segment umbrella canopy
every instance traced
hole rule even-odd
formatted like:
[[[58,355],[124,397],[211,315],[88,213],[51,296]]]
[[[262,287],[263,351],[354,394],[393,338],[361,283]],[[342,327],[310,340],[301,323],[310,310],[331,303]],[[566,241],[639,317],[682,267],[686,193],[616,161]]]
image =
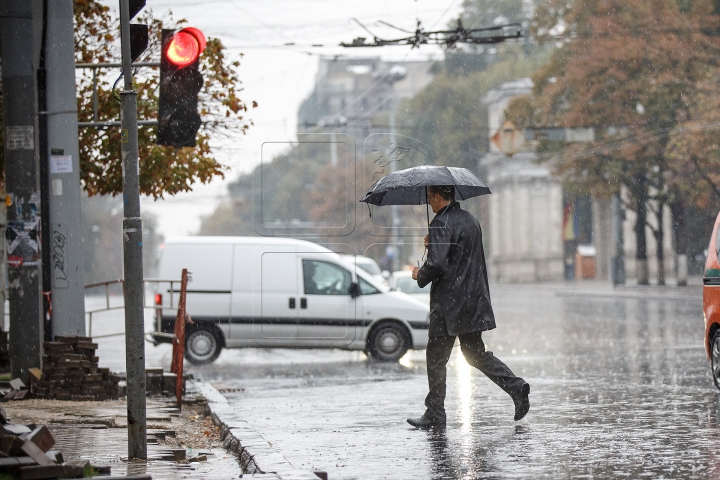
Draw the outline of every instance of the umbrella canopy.
[[[427,203],[426,187],[431,186],[455,186],[456,200],[462,200],[491,193],[488,187],[476,175],[464,168],[439,166],[419,166],[390,173],[374,183],[360,201],[377,206],[390,205],[421,205]]]

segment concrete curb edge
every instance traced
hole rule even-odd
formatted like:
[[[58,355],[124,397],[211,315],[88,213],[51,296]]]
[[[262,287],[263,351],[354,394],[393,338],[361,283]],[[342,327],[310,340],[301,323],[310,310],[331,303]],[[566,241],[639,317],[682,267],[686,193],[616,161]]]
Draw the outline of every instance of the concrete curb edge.
[[[275,478],[285,480],[318,480],[318,476],[312,471],[295,469],[289,461],[272,447],[266,440],[245,421],[236,419],[237,415],[224,396],[214,387],[210,383],[197,381],[188,381],[188,389],[196,392],[201,395],[207,400],[206,415],[211,416],[215,424],[221,428],[221,436],[224,448],[237,457],[239,463],[244,473],[256,475],[260,478]]]

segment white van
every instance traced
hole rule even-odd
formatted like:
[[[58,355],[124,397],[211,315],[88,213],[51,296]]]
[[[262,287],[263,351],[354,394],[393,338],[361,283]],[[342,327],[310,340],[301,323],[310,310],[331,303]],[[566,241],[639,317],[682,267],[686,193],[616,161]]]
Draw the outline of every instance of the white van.
[[[216,360],[222,348],[265,347],[312,348],[335,348],[364,351],[373,358],[383,361],[398,361],[409,348],[424,349],[428,342],[429,306],[401,292],[393,292],[371,275],[324,247],[307,241],[283,238],[251,237],[196,237],[172,238],[165,242],[160,261],[159,274],[160,279],[181,279],[182,268],[187,268],[192,278],[187,287],[187,310],[193,320],[186,330],[186,357],[192,364],[205,364]],[[164,334],[173,333],[175,315],[173,310],[162,311],[161,305],[170,306],[170,285],[160,283],[156,295],[156,330]],[[172,302],[176,307],[180,287],[179,282],[173,286]],[[153,335],[156,344],[170,341],[166,336]]]

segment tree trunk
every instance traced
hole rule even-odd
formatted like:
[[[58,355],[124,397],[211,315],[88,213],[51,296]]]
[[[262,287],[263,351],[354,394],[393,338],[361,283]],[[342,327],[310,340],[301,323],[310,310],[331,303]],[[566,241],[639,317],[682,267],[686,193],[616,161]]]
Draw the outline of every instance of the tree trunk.
[[[657,247],[656,256],[658,264],[658,270],[657,279],[658,285],[665,285],[664,255],[664,228],[663,221],[665,204],[661,201],[658,206],[657,219],[658,225],[657,229],[653,231],[656,241]]]
[[[647,257],[647,241],[646,237],[647,209],[646,202],[647,196],[646,192],[638,196],[636,213],[637,215],[635,228],[636,238],[636,276],[638,285],[649,285]],[[644,190],[644,186],[640,189]]]
[[[688,256],[687,252],[688,242],[687,236],[685,230],[685,209],[681,200],[677,199],[669,204],[672,217],[674,243],[675,241],[676,270],[677,286],[686,286],[688,275]]]

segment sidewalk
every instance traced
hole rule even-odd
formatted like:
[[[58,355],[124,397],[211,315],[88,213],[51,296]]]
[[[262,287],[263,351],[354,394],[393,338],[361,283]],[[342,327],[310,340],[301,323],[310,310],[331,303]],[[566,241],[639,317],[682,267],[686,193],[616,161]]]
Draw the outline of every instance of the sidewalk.
[[[522,284],[523,289],[536,289],[544,293],[564,297],[596,297],[619,298],[636,298],[652,300],[682,300],[695,299],[702,300],[702,277],[690,277],[690,285],[683,287],[672,285],[659,286],[655,285],[634,285],[634,284],[614,286],[607,280],[576,280],[564,282],[557,282]],[[511,289],[519,284],[505,283],[491,283],[490,289]]]
[[[2,404],[9,418],[13,423],[47,425],[56,442],[53,450],[61,452],[65,462],[85,459],[96,465],[111,466],[111,477],[131,475],[148,475],[154,479],[234,479],[241,478],[242,471],[236,458],[223,449],[220,443],[219,430],[204,415],[204,404],[184,405],[181,414],[172,404],[162,400],[147,398],[148,446],[148,461],[127,461],[127,428],[126,405],[124,400],[78,402],[73,401],[39,400],[10,401]]]
[[[274,480],[329,480],[326,473],[297,469],[267,441],[247,423],[246,419],[240,418],[221,393],[209,383],[203,382],[188,382],[187,389],[189,395],[195,394],[201,396],[206,400],[206,413],[211,416],[216,425],[221,426],[221,435],[225,448],[235,454],[243,469],[246,473],[241,478],[252,478]]]

